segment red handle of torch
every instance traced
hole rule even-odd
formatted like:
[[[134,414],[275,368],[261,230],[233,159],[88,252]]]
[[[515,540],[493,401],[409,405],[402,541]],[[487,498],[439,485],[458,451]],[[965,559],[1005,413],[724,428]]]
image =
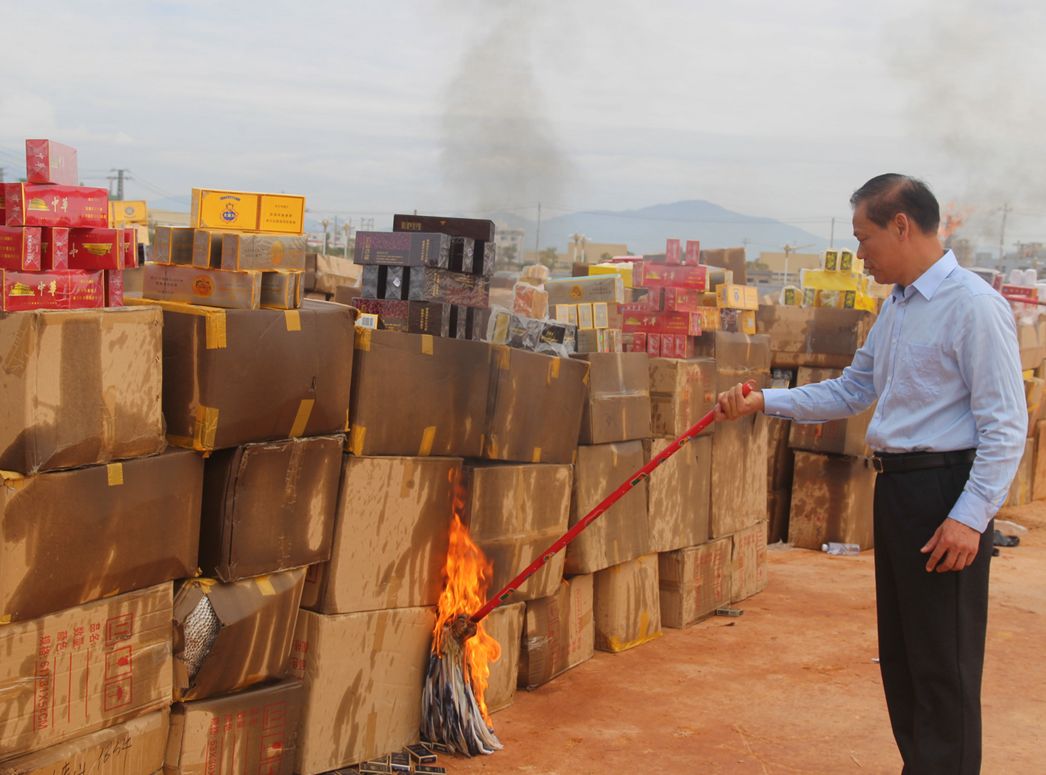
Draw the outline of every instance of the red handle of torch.
[[[528,566],[507,584],[469,618],[477,624],[502,603],[530,577],[534,574],[577,537],[581,532],[642,481],[655,469],[709,426],[715,419],[714,408],[644,466],[631,475],[626,481],[603,500],[551,545]],[[745,383],[742,387],[742,394],[746,397],[752,392],[753,384]]]

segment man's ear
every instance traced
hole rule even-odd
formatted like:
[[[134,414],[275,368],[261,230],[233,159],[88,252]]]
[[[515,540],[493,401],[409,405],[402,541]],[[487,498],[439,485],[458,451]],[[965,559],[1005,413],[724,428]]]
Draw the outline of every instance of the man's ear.
[[[897,233],[898,238],[903,241],[909,238],[911,234],[912,223],[909,218],[905,213],[901,212],[896,214],[893,219],[892,224]]]

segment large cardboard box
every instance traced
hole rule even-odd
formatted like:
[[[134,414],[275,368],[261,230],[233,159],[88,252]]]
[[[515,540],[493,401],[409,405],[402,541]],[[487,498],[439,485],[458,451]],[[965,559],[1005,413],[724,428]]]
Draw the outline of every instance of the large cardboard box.
[[[507,465],[467,465],[464,478],[466,497],[465,519],[470,535],[494,567],[488,590],[493,595],[538,557],[567,530],[570,517],[572,482],[572,468],[568,465],[537,464]],[[563,576],[565,553],[561,551],[508,598],[513,602],[546,597],[555,593]]]
[[[1017,326],[1018,343],[1022,371],[1036,370],[1046,358],[1046,322],[1041,321],[1035,324],[1021,324]]]
[[[767,458],[767,484],[769,490],[791,489],[794,464],[794,452],[789,443],[792,421],[780,418],[768,417],[767,422],[768,453]]]
[[[421,720],[421,699],[435,621],[434,609],[422,607],[327,616],[308,611],[301,611],[295,638],[295,658],[292,663],[292,674],[304,681],[306,694],[296,774],[314,775],[396,751],[418,739]]]
[[[504,345],[494,346],[485,441],[483,457],[494,460],[536,463],[573,463],[579,433],[586,386],[589,380],[589,367],[585,362],[525,351]]]
[[[200,539],[200,567],[205,575],[212,575],[227,582],[327,561],[330,557],[345,437],[341,434],[251,444],[217,452],[206,460]]]
[[[767,555],[767,527],[764,521],[738,532],[732,537],[731,560],[731,579],[730,586],[732,602],[740,602],[765,589],[768,584]]]
[[[678,438],[713,408],[717,397],[715,362],[711,357],[683,360],[663,358],[652,358],[649,362],[651,405],[651,429],[654,436]],[[715,422],[706,428],[702,435],[712,434],[715,429]]]
[[[196,572],[203,461],[190,451],[176,451],[152,457],[33,476],[0,475],[0,622],[32,619],[97,599],[192,575]]]
[[[27,473],[105,463],[117,459],[156,454],[164,449],[164,421],[161,404],[161,313],[154,309],[113,309],[107,310],[35,311],[0,317],[0,470]]]
[[[864,549],[873,547],[873,500],[876,475],[867,458],[856,458],[796,451],[795,466],[789,518],[788,539],[795,547],[820,550],[823,543],[832,542],[854,543]]]
[[[1035,441],[1036,447],[1032,488],[1032,499],[1037,500],[1046,499],[1046,421],[1040,421],[1037,425]]]
[[[650,528],[650,552],[663,552],[704,543],[708,539],[709,528],[712,438],[700,437],[685,445],[653,472],[648,480],[648,516]],[[666,439],[654,439],[646,443],[648,461],[659,454],[673,442]]]
[[[595,648],[604,651],[621,652],[643,644],[661,636],[661,628],[657,554],[650,554],[594,573],[594,600]]]
[[[590,364],[587,400],[583,407],[580,436],[580,444],[597,444],[649,438],[651,434],[651,412],[649,358],[646,353],[590,353],[573,356]]]
[[[251,310],[259,308],[261,301],[261,273],[256,271],[237,271],[162,264],[146,264],[144,268],[143,285],[143,298],[152,300],[201,305],[235,310]]]
[[[249,773],[264,773],[268,775],[292,775],[297,758],[297,740],[304,696],[304,685],[298,680],[288,680],[238,693],[201,701],[174,704],[171,712],[170,733],[166,747],[166,758],[163,768],[165,775],[245,775]]]
[[[345,431],[353,366],[351,352],[355,312],[349,307],[332,303],[308,301],[301,310],[224,310],[170,303],[163,304],[163,409],[170,441],[205,452],[258,441],[335,433]]]
[[[647,483],[645,479],[579,534],[566,550],[565,573],[570,574],[590,573],[642,556],[650,551],[650,531],[647,507]],[[646,463],[642,441],[632,441],[612,444],[579,447],[571,509],[570,526],[574,525]]]
[[[593,575],[588,574],[574,576],[563,581],[555,595],[526,603],[526,610],[520,656],[518,685],[523,688],[534,689],[592,657],[594,652]]]
[[[767,510],[768,531],[767,538],[768,543],[775,543],[789,540],[788,539],[790,508],[792,492],[791,485],[786,489],[774,489],[768,491]]]
[[[697,546],[663,553],[658,556],[659,566],[659,596],[662,625],[669,627],[683,628],[713,613],[717,608],[729,605],[731,601],[731,558],[733,539],[728,537]]]
[[[157,226],[149,253],[149,261],[154,263],[188,265],[193,264],[194,238],[194,229],[185,227],[175,227]]]
[[[481,457],[491,374],[491,347],[485,343],[382,330],[361,330],[356,333],[350,450],[355,455],[388,455]]]
[[[40,750],[166,707],[171,702],[171,583],[167,583],[90,603],[30,621],[0,627],[0,759]]]
[[[485,701],[490,713],[501,710],[512,704],[517,687],[522,631],[526,605],[521,602],[501,606],[493,611],[484,622],[486,633],[497,641],[501,649],[500,658],[491,664],[489,680],[485,694]]]
[[[1032,489],[1035,465],[1035,452],[1036,444],[1033,439],[1027,439],[1025,446],[1025,450],[1015,476],[1011,484],[1007,499],[1003,506],[1008,507],[1022,506],[1032,501]]]
[[[829,308],[805,308],[781,305],[761,305],[757,313],[757,331],[769,335],[771,341],[772,365],[776,367],[793,368],[802,366],[836,368],[841,369],[850,365],[857,349],[863,345],[876,317],[872,312],[858,310]]]
[[[5,761],[0,766],[0,775],[137,775],[157,772],[163,768],[168,732],[168,710],[164,709],[29,754]]]
[[[357,297],[362,286],[362,266],[356,264],[350,259],[330,255],[316,254],[315,269],[314,290],[320,292],[331,295],[335,294],[338,288],[345,287],[352,288],[355,292],[347,293],[347,298]]]
[[[305,236],[268,234],[233,234],[224,234],[221,244],[221,268],[225,270],[266,269],[305,270],[306,240]]]
[[[345,456],[336,514],[331,562],[310,567],[302,605],[329,614],[436,605],[444,584],[442,573],[446,559],[456,486],[460,479],[462,462],[459,458],[375,457]]]
[[[789,445],[794,449],[851,456],[869,456],[871,451],[866,442],[867,431],[874,411],[874,405],[860,414],[848,418],[820,423],[809,423],[791,422]],[[800,367],[797,373],[797,387],[813,384],[838,377],[843,373],[840,369]]]
[[[291,644],[305,576],[305,568],[301,568],[226,584],[205,578],[190,579],[183,583],[174,600],[174,695],[177,700],[197,700],[243,689],[264,681],[284,677],[289,664]]]

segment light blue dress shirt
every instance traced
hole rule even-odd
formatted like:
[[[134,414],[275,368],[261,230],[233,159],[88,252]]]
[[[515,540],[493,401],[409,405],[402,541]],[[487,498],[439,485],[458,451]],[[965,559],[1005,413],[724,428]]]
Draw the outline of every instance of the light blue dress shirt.
[[[896,286],[884,305],[865,342],[839,378],[794,389],[764,389],[765,413],[802,422],[821,422],[859,414],[879,399],[866,436],[869,446],[876,452],[952,451],[976,448],[976,455],[967,484],[948,516],[981,532],[1005,501],[1026,445],[1027,413],[1014,318],[1010,305],[980,277],[959,266],[950,250],[908,287]]]

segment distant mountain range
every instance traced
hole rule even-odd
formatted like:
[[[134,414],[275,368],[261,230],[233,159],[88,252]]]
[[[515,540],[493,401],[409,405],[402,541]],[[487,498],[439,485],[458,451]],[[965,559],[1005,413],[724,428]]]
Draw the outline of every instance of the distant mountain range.
[[[653,253],[664,252],[666,238],[699,239],[704,249],[748,245],[748,257],[753,259],[762,251],[780,251],[785,244],[803,248],[806,252],[818,252],[828,246],[828,240],[797,227],[772,219],[741,214],[704,200],[689,200],[631,210],[617,211],[604,210],[579,212],[542,219],[540,227],[540,248],[554,247],[563,251],[574,233],[584,234],[590,242],[607,243],[626,243],[632,253]],[[526,230],[525,246],[529,250],[535,249],[537,222],[512,214],[493,216],[498,225]]]

